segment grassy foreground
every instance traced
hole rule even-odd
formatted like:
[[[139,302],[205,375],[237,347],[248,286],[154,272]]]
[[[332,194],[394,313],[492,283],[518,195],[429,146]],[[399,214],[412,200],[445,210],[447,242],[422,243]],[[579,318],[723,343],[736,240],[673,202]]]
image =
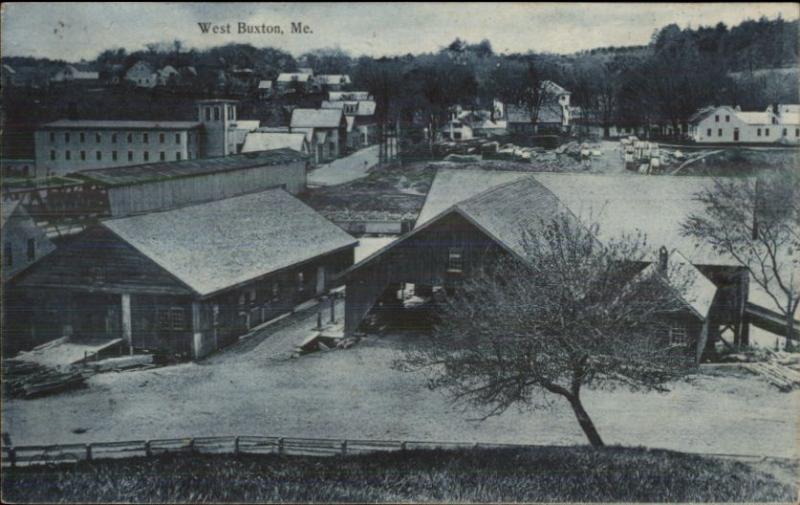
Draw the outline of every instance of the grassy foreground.
[[[2,481],[3,502],[342,502],[412,501],[417,502],[612,501],[717,501],[768,501],[793,502],[797,497],[795,489],[743,463],[713,459],[669,451],[619,448],[593,449],[587,447],[527,449],[428,450],[328,458],[280,456],[166,455],[157,458],[81,463],[77,465],[5,470]]]

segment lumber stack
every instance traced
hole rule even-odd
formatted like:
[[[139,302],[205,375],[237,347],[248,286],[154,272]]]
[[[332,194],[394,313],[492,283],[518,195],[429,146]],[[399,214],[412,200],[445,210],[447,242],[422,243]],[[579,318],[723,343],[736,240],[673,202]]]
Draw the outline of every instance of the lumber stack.
[[[744,367],[753,373],[761,376],[782,391],[790,391],[796,388],[800,387],[800,372],[774,361],[764,362],[747,363]]]
[[[19,398],[29,398],[47,395],[77,388],[85,385],[85,377],[80,371],[73,369],[61,370],[45,367],[36,363],[13,360],[3,360],[3,383],[9,396]]]

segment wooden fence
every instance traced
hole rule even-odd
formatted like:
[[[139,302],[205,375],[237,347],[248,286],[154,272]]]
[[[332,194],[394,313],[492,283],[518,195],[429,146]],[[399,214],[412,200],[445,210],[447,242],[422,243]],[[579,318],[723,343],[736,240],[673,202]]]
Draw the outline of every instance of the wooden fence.
[[[119,459],[137,457],[150,457],[168,453],[224,454],[264,454],[326,456],[349,455],[418,449],[462,449],[469,448],[534,447],[529,445],[509,444],[496,444],[420,441],[334,439],[260,436],[225,436],[221,437],[206,437],[142,440],[80,444],[9,446],[2,447],[2,468],[67,463],[105,459]]]
[[[202,437],[79,444],[12,446],[2,446],[2,468],[73,463],[84,461],[141,457],[152,457],[168,453],[221,454],[266,454],[312,456],[340,456],[420,449],[526,448],[538,447],[528,444],[471,443],[422,441],[327,439],[262,436],[223,436],[219,437]],[[751,461],[775,460],[796,462],[795,458],[770,457],[755,455],[712,453],[699,453],[703,456]]]

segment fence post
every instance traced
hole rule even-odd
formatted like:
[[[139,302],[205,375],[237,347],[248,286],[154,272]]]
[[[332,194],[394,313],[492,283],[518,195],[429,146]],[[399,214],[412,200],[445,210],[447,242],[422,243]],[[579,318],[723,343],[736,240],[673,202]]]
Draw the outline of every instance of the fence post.
[[[279,455],[283,455],[284,453],[284,441],[283,437],[282,437],[278,439],[278,453]]]
[[[87,461],[92,461],[92,456],[93,458],[92,451],[92,445],[93,444],[90,443],[86,444],[86,457]]]
[[[239,454],[239,436],[236,436],[234,440],[234,454],[237,455]]]
[[[342,456],[346,456],[347,454],[347,440],[343,440],[341,443],[341,452]]]
[[[149,440],[147,441],[145,441],[145,453],[147,457],[151,457],[152,456],[151,445]]]

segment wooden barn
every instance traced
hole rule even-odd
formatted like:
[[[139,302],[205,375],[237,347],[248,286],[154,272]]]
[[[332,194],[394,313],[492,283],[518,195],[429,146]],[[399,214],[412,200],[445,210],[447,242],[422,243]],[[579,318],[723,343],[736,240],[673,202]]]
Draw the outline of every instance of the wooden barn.
[[[171,209],[191,204],[206,202],[273,188],[282,188],[295,195],[305,189],[308,164],[308,156],[292,149],[283,148],[266,151],[252,152],[221,157],[152,163],[129,166],[87,170],[72,175],[85,181],[85,195],[101,214],[107,209],[106,214],[114,218]]]
[[[13,328],[13,337],[39,343],[64,336],[79,342],[124,339],[135,350],[156,350],[198,359],[234,341],[251,328],[293,309],[295,305],[323,294],[333,285],[333,277],[353,264],[356,240],[281,188],[202,204],[144,215],[109,220],[86,230],[20,276],[14,286],[25,296],[28,315],[17,320],[30,322],[27,326]]]
[[[688,353],[698,361],[706,345],[715,341],[723,328],[731,328],[735,340],[747,341],[747,328],[743,321],[748,287],[746,274],[739,266],[701,246],[697,247],[680,233],[680,223],[689,213],[701,210],[693,197],[699,186],[713,182],[702,178],[638,178],[574,174],[532,173],[459,169],[440,169],[435,178],[414,230],[363,260],[345,273],[346,293],[345,334],[356,332],[365,316],[378,304],[391,303],[403,284],[414,284],[416,293],[430,293],[435,287],[452,288],[477,268],[502,254],[523,259],[522,230],[535,230],[543,220],[567,210],[578,219],[600,221],[599,241],[616,237],[621,233],[640,230],[647,235],[649,244],[659,244],[653,249],[650,262],[668,261],[685,263],[700,273],[691,288],[693,299],[687,301],[686,316],[676,327],[667,329],[667,338],[684,338]]]

